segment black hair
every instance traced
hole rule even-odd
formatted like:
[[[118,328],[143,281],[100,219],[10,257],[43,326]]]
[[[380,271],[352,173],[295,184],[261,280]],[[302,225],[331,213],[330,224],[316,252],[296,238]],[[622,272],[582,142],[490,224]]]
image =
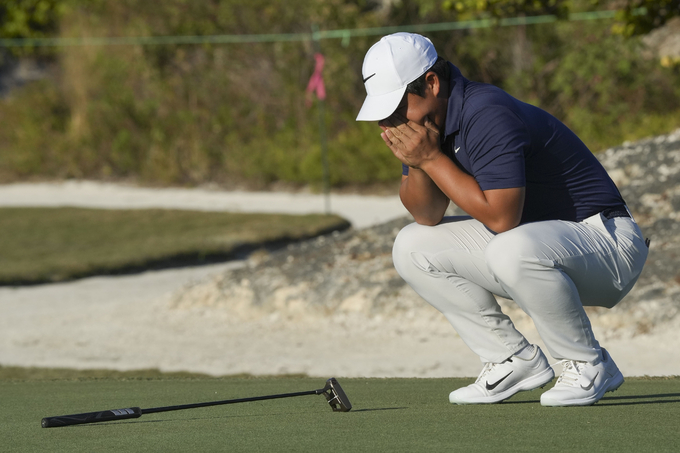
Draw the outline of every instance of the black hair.
[[[429,72],[434,72],[442,81],[448,81],[450,74],[450,69],[447,60],[439,56],[433,66],[422,75],[412,82],[407,85],[406,89],[406,93],[415,94],[424,98],[426,86],[426,74]]]

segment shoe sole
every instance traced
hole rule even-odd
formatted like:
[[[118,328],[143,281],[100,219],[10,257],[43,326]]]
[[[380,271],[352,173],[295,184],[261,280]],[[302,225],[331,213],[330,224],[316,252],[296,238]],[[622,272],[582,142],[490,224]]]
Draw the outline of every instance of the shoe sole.
[[[615,392],[624,382],[623,374],[619,371],[618,373],[606,382],[601,391],[587,398],[568,400],[558,400],[546,398],[541,397],[541,405],[548,407],[584,406],[592,405],[599,401],[607,392]]]
[[[518,383],[506,390],[495,395],[462,401],[453,399],[449,396],[450,403],[459,405],[478,404],[490,404],[499,403],[522,391],[530,391],[538,388],[542,388],[550,382],[551,382],[555,375],[554,370],[550,367],[537,374]]]

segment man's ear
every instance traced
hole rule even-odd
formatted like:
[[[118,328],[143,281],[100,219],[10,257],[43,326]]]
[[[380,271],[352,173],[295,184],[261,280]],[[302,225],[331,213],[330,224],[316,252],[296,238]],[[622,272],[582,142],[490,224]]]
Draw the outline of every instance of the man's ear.
[[[441,86],[440,82],[439,77],[435,72],[431,71],[425,74],[425,81],[428,87],[433,93],[434,97],[438,97],[441,90]]]

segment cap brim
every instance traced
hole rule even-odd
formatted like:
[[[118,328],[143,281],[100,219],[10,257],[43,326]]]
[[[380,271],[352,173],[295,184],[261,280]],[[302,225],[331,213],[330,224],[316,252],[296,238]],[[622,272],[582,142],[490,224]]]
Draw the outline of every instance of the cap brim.
[[[402,88],[382,95],[374,96],[367,96],[355,121],[380,121],[392,115],[401,101],[406,91],[406,85]]]

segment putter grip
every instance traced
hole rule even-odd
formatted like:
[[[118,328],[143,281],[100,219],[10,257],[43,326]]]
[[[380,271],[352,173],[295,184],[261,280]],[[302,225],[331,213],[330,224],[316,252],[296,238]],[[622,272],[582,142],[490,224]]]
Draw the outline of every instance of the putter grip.
[[[92,423],[121,420],[141,417],[143,411],[138,407],[119,409],[69,415],[49,417],[43,418],[41,424],[43,428],[58,427],[81,424]]]

